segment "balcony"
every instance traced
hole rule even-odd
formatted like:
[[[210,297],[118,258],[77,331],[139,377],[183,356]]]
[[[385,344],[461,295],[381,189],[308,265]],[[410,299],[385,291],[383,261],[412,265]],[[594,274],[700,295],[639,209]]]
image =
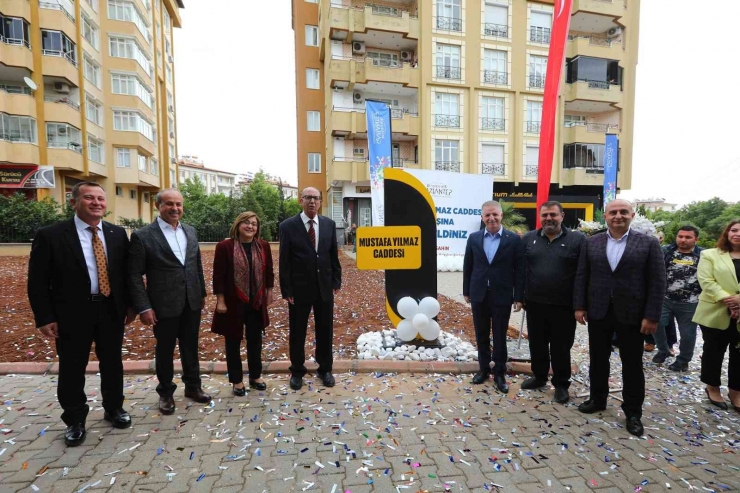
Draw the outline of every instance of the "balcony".
[[[111,134],[107,134],[113,138],[108,138],[114,147],[122,147],[135,148],[137,151],[147,155],[156,155],[156,147],[154,143],[138,131],[115,131]]]
[[[47,121],[68,123],[77,128],[81,128],[81,121],[80,108],[79,104],[66,97],[48,96],[44,96],[44,106],[45,118]]]
[[[52,76],[65,79],[75,87],[79,87],[79,74],[76,60],[69,54],[63,56],[62,52],[51,50],[42,50],[43,58],[42,57],[43,70],[44,76]]]
[[[526,125],[525,129],[526,133],[539,134],[541,131],[541,121],[527,121],[525,123]]]
[[[509,39],[509,30],[508,25],[504,25],[489,23],[484,23],[482,35],[488,37],[503,39]]]
[[[619,18],[625,15],[625,0],[574,0],[571,12],[575,14],[579,12],[586,12]]]
[[[434,161],[434,168],[435,170],[455,172],[460,172],[462,167],[462,162],[442,161]]]
[[[614,105],[622,104],[623,98],[623,94],[621,90],[621,86],[604,81],[578,80],[572,83],[567,83],[563,91],[563,97],[566,102],[578,100],[584,100],[601,102],[605,102]]]
[[[528,87],[531,89],[539,89],[544,90],[545,84],[545,75],[540,75],[530,74],[528,78]]]
[[[450,17],[440,17],[436,17],[435,25],[437,30],[449,31],[456,32],[462,32],[462,19],[458,18]]]
[[[577,124],[569,123],[563,130],[563,143],[572,143],[577,142],[593,144],[605,144],[605,133],[619,133],[619,129],[618,125],[614,125],[598,123],[584,123],[578,122]]]
[[[489,174],[495,176],[506,176],[506,165],[503,163],[481,163],[482,170],[482,174]]]
[[[379,65],[375,64],[368,60],[358,60],[354,58],[340,57],[333,57],[329,64],[329,77],[332,84],[336,81],[348,81],[350,89],[356,84],[363,84],[369,82],[385,82],[399,84],[405,86],[418,88],[420,84],[420,70],[417,68],[412,68],[410,64],[406,63],[402,63],[397,67]]]
[[[504,72],[500,72],[491,70],[482,70],[482,84],[504,85],[504,86],[508,85],[508,74]]]
[[[358,157],[335,157],[330,168],[327,173],[327,182],[338,181],[343,181],[355,183],[365,181],[369,181],[369,165],[367,161]]]
[[[568,42],[566,46],[566,58],[574,58],[577,56],[586,56],[590,57],[622,61],[624,57],[624,53],[621,40],[604,36],[588,35],[590,36],[576,35],[568,34]]]
[[[329,11],[329,26],[331,39],[346,39],[346,36],[337,32],[365,33],[369,30],[388,32],[401,34],[405,38],[418,39],[420,31],[419,18],[401,6],[395,7],[376,5],[368,5],[356,8],[348,8],[332,5]]]
[[[78,144],[64,143],[49,143],[47,151],[47,155],[48,163],[57,169],[74,171],[78,171],[82,172],[84,170],[83,165],[82,147]]]
[[[460,128],[460,116],[456,115],[438,114],[433,115],[434,126],[444,128]]]
[[[0,84],[0,113],[5,113],[15,115],[29,116],[36,118],[37,113],[36,106],[36,102],[34,97],[29,88],[18,86],[4,85]]]
[[[501,118],[494,118],[482,117],[480,123],[480,130],[499,131],[503,132],[506,130],[505,119]]]
[[[462,69],[458,67],[443,65],[437,65],[433,67],[434,74],[437,79],[449,80],[454,81],[461,81],[462,77]]]
[[[32,54],[30,43],[22,39],[16,39],[0,36],[0,60],[2,60],[2,64],[11,67],[22,67],[32,72],[34,70],[33,53]]]
[[[342,136],[351,138],[356,134],[365,134],[367,130],[366,117],[364,109],[334,106],[332,111],[330,125],[332,136]],[[417,136],[420,134],[420,125],[418,115],[401,108],[391,108],[391,117],[392,133]]]
[[[9,140],[3,140],[3,136],[0,136],[0,162],[5,162],[40,165],[39,149],[38,145],[34,143],[20,142],[13,142]]]
[[[524,179],[537,179],[538,175],[538,165],[536,164],[525,164],[523,168],[524,174]]]
[[[74,15],[57,2],[39,1],[39,15],[40,27],[46,29],[50,29],[62,31],[70,40],[75,40],[77,36],[76,22]]]
[[[604,178],[604,171],[603,167],[578,167],[568,168],[564,167],[560,174],[560,184],[563,186],[582,185],[591,186],[603,186]]]
[[[545,44],[549,44],[550,42],[551,31],[550,28],[540,27],[536,27],[534,26],[530,28],[528,40],[533,43]]]

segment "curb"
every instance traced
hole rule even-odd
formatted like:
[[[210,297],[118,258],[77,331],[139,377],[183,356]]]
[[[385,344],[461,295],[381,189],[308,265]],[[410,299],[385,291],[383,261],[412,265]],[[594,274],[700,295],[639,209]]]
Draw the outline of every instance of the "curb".
[[[374,372],[389,373],[446,373],[459,374],[474,373],[479,371],[478,362],[428,362],[406,361],[368,360],[356,360],[334,360],[333,367],[333,373],[370,373]],[[0,375],[17,374],[58,374],[59,363],[29,362],[0,362]],[[123,361],[124,374],[155,374],[155,360],[139,360],[137,361]],[[263,362],[263,373],[289,373],[290,361]],[[227,373],[226,363],[222,361],[216,362],[200,362],[201,373],[209,373],[223,374]],[[515,362],[508,362],[507,367],[507,373],[512,374],[520,373],[531,374],[531,363]],[[98,373],[99,369],[98,361],[87,364],[86,373],[91,374]],[[319,367],[313,362],[306,362],[307,372],[314,372]],[[182,368],[180,360],[174,360],[175,372],[180,372]],[[246,372],[246,363],[242,363]]]

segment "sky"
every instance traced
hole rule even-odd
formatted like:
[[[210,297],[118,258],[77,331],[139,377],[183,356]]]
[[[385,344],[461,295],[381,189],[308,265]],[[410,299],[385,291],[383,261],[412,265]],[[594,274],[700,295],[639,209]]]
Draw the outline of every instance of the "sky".
[[[740,75],[736,23],[740,15],[740,0],[642,0],[636,89],[632,189],[620,195],[629,199],[658,197],[680,205],[717,196],[729,201],[740,201],[740,126]],[[185,0],[185,9],[180,11],[184,28],[175,30],[175,63],[178,146],[179,153],[200,156],[208,167],[239,173],[263,169],[296,185],[296,150],[294,33],[291,27],[291,0]]]

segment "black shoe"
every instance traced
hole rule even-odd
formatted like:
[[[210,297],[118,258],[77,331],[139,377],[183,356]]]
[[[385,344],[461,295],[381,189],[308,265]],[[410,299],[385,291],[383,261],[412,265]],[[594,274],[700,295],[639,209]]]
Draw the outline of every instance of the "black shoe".
[[[208,403],[212,400],[211,396],[206,393],[201,389],[199,389],[192,391],[185,391],[184,396],[193,400],[199,403]]]
[[[598,403],[592,399],[588,399],[588,400],[582,403],[578,407],[578,411],[583,413],[590,414],[597,412],[602,411],[606,409],[606,403]]]
[[[175,408],[175,404],[174,400],[172,396],[164,397],[160,396],[159,403],[159,409],[163,415],[170,415],[174,413]]]
[[[652,363],[660,364],[664,363],[667,358],[670,354],[671,353],[660,351],[652,358]]]
[[[112,423],[114,427],[120,429],[124,429],[130,427],[132,423],[130,415],[122,409],[118,409],[110,412],[106,411],[104,414],[104,419]]]
[[[250,387],[261,391],[266,390],[267,387],[265,382],[257,382],[254,380],[250,379],[249,381],[249,385]]]
[[[335,379],[331,372],[328,372],[323,374],[317,373],[317,378],[319,378],[323,383],[325,387],[333,387],[335,384]]]
[[[472,383],[477,385],[486,382],[489,378],[489,373],[481,372],[477,372],[474,376],[472,380]]]
[[[497,389],[502,393],[507,394],[509,390],[509,387],[503,375],[494,375],[494,382]]]
[[[564,387],[555,387],[554,394],[554,399],[557,403],[564,404],[569,401],[569,396],[568,389]]]
[[[712,404],[719,408],[723,410],[728,410],[728,406],[726,402],[722,401],[714,401],[710,396],[708,389],[705,388],[705,390],[707,397]]]
[[[241,397],[246,395],[246,389],[243,385],[241,388],[234,386],[233,387],[233,395],[236,396]]]
[[[521,385],[521,389],[526,390],[530,390],[544,388],[547,384],[547,380],[542,380],[535,377],[528,377]]]
[[[687,363],[682,363],[678,361],[673,361],[675,362],[668,366],[668,369],[673,371],[680,372],[688,371],[689,367]]]
[[[72,447],[80,445],[84,441],[86,434],[85,426],[83,422],[78,424],[67,427],[64,437],[66,445]]]
[[[644,428],[639,417],[632,416],[627,418],[626,423],[626,427],[628,432],[633,435],[639,437],[643,436],[644,432]]]
[[[300,390],[303,384],[303,382],[302,377],[298,376],[291,376],[290,381],[290,388],[294,390]]]

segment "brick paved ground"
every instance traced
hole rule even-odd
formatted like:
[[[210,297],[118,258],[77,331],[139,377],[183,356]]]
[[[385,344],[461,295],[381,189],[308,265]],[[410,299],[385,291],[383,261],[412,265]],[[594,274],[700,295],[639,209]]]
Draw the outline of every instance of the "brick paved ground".
[[[205,378],[204,387],[215,396],[211,406],[191,404],[182,398],[182,386],[176,393],[177,410],[174,416],[159,415],[153,375],[127,376],[125,408],[131,412],[135,426],[126,430],[114,430],[102,418],[96,375],[87,377],[91,410],[86,442],[78,448],[65,448],[55,391],[56,376],[0,376],[0,491],[163,491],[266,492],[300,491],[343,492],[494,491],[497,487],[505,491],[664,491],[668,485],[675,490],[719,491],[740,489],[740,413],[716,411],[709,407],[695,373],[680,375],[648,365],[649,389],[644,418],[647,435],[640,440],[625,432],[618,399],[611,399],[607,411],[589,418],[575,411],[576,401],[564,406],[551,402],[551,393],[518,391],[523,377],[513,377],[511,393],[505,398],[490,385],[471,387],[470,375],[412,374],[337,374],[338,386],[330,390],[311,385],[296,393],[288,389],[286,375],[267,376],[269,391],[235,399],[224,374]],[[583,393],[583,387],[576,382],[570,393]]]

